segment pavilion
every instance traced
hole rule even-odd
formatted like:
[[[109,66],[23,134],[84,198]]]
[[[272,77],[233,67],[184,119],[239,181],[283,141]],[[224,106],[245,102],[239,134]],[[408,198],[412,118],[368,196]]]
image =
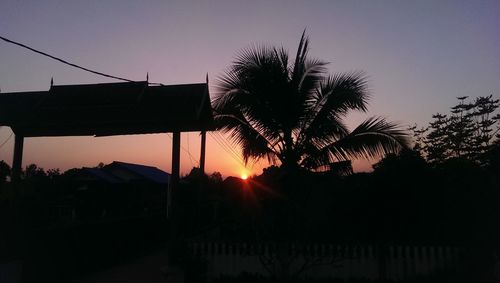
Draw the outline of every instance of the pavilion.
[[[180,136],[181,132],[201,131],[201,140],[200,169],[204,173],[205,157],[206,131],[213,130],[213,117],[207,79],[206,83],[174,85],[159,85],[151,86],[147,81],[75,85],[52,85],[48,91],[21,92],[11,93],[0,93],[0,126],[9,126],[15,134],[15,141],[12,167],[13,171],[12,177],[14,181],[18,180],[21,172],[24,138],[31,137],[84,136],[104,136],[161,133],[173,133],[172,158],[172,175],[170,191],[178,186],[180,165]]]

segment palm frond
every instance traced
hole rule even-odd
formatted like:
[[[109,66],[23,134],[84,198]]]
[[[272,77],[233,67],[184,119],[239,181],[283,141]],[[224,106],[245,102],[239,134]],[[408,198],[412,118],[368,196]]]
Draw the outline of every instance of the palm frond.
[[[387,122],[384,118],[378,117],[371,117],[363,122],[357,127],[350,134],[322,149],[327,151],[331,154],[335,156],[341,151],[341,156],[344,156],[350,159],[361,158],[370,158],[379,157],[389,153],[396,153],[404,148],[408,148],[410,144],[408,134],[395,123]]]
[[[311,95],[305,106],[306,112],[304,115],[300,129],[299,137],[299,144],[302,144],[310,139],[317,139],[326,142],[332,142],[341,137],[345,136],[348,132],[347,128],[342,125],[342,118],[351,110],[367,111],[367,102],[369,95],[367,88],[366,78],[362,72],[355,72],[353,73],[344,73],[331,76],[324,80],[316,90]]]
[[[316,126],[310,127],[305,131],[298,134],[297,145],[298,149],[306,144],[311,144],[319,148],[326,146],[344,137],[349,134],[349,130],[342,119],[334,115],[329,115],[322,120],[321,123],[316,123]]]
[[[304,30],[301,37],[297,51],[293,69],[292,77],[292,81],[299,81],[300,75],[304,66],[305,57],[307,56],[308,48],[308,38],[305,34],[305,30]]]
[[[214,121],[218,130],[220,130],[224,133],[229,133],[231,141],[242,148],[242,153],[245,164],[250,158],[258,159],[264,157],[271,161],[275,158],[275,151],[273,147],[276,143],[276,141],[269,140],[260,132],[246,120],[243,116],[222,114],[214,115]]]
[[[219,78],[215,97],[213,103],[217,128],[229,134],[232,141],[242,149],[245,162],[250,158],[258,159],[264,157],[273,160],[277,158],[284,163],[297,163],[311,170],[324,168],[333,162],[359,158],[370,158],[392,152],[397,152],[409,143],[405,132],[399,129],[397,125],[389,122],[382,118],[371,118],[365,121],[350,133],[343,120],[350,111],[367,111],[367,103],[370,96],[365,75],[361,72],[342,73],[330,76],[326,75],[326,62],[308,58],[309,41],[304,30],[299,43],[294,62],[290,63],[287,51],[283,48],[275,48],[263,46],[251,46],[239,52],[231,67]]]
[[[353,110],[365,112],[367,111],[367,105],[370,95],[367,85],[367,76],[362,72],[351,72],[349,73],[341,73],[330,76],[322,82],[319,91],[315,92],[314,94],[321,107],[320,111],[318,112],[319,118],[328,113],[334,112],[338,115],[343,115]]]
[[[214,109],[220,113],[231,113],[235,108],[247,117],[248,121],[267,131],[275,135],[279,135],[279,130],[288,118],[286,114],[287,106],[282,103],[287,94],[283,90],[288,82],[288,71],[286,66],[287,58],[284,50],[280,50],[263,47],[248,49],[241,52],[239,58],[234,64],[235,65],[219,79],[218,86],[218,91],[213,102]]]
[[[320,60],[315,59],[311,59],[304,62],[303,71],[300,75],[300,79],[297,86],[298,93],[308,93],[312,91],[317,87],[318,83],[324,79],[325,75],[327,62],[324,62]]]

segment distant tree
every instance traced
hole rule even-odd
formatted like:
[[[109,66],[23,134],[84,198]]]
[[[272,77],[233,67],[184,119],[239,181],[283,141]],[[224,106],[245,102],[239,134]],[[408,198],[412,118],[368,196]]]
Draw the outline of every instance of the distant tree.
[[[447,158],[449,154],[450,148],[448,141],[448,119],[447,115],[443,115],[439,113],[431,117],[435,120],[430,123],[430,131],[427,136],[427,140],[428,144],[423,149],[427,151],[427,157],[430,162],[443,162]]]
[[[198,180],[202,177],[202,173],[199,167],[193,167],[189,173],[182,178],[185,180]]]
[[[472,102],[467,102],[468,96],[458,97],[459,103],[451,108],[449,115],[442,114],[438,113],[432,116],[433,120],[427,128],[419,128],[415,125],[409,129],[413,131],[414,141],[414,150],[419,151],[430,163],[440,163],[453,158],[466,159],[480,164],[484,163],[484,154],[489,151],[491,144],[500,138],[498,134],[500,115],[493,115],[499,106],[499,100],[495,100],[491,95],[477,98]]]
[[[24,178],[27,179],[40,179],[45,178],[48,176],[47,175],[43,168],[39,167],[35,164],[31,164],[27,166],[26,167],[24,174]]]
[[[448,143],[450,146],[450,156],[456,158],[460,158],[464,157],[470,159],[474,153],[476,148],[474,135],[476,127],[473,118],[473,114],[471,110],[474,108],[474,104],[464,102],[467,97],[466,96],[456,98],[459,100],[459,104],[451,108],[452,115],[449,118],[446,131]]]
[[[61,176],[61,173],[59,168],[54,168],[56,169],[51,169],[47,170],[47,177],[49,177],[51,179],[57,178],[57,177]]]
[[[491,145],[488,150],[484,155],[484,162],[487,168],[494,172],[500,172],[500,139],[497,139],[496,142]]]
[[[11,173],[11,169],[9,165],[2,160],[0,162],[0,183],[2,183],[6,182],[7,178],[8,177],[9,177]]]
[[[82,169],[75,168],[71,168],[62,173],[61,176],[69,180],[74,178],[81,170]]]
[[[375,164],[373,165],[374,173],[377,174],[383,174],[400,175],[409,173],[414,175],[416,172],[420,172],[428,167],[428,165],[424,158],[416,151],[410,150],[405,150],[398,154],[390,154]]]
[[[224,181],[223,180],[222,176],[220,172],[215,171],[216,172],[214,172],[209,176],[209,180],[213,183],[216,184],[220,184]]]
[[[494,100],[491,94],[490,96],[477,98],[474,104],[474,111],[472,114],[475,119],[475,145],[479,152],[483,153],[487,151],[492,143],[493,142],[498,142],[500,138],[499,130],[500,128],[499,122],[500,120],[500,114],[494,115],[494,113],[499,106],[499,100]],[[494,128],[496,124],[496,129]]]
[[[379,117],[370,117],[350,132],[343,120],[351,111],[366,112],[369,95],[366,79],[363,74],[358,72],[327,75],[326,62],[308,57],[309,43],[308,38],[303,33],[293,62],[290,62],[286,49],[273,47],[257,47],[243,50],[228,71],[220,79],[218,86],[219,92],[213,101],[216,122],[219,129],[230,134],[233,141],[241,147],[244,160],[266,158],[271,161],[279,161],[282,167],[288,170],[303,168],[314,171],[327,171],[331,163],[358,158],[369,158],[397,152],[406,146],[408,142],[406,132],[399,129],[398,125]]]

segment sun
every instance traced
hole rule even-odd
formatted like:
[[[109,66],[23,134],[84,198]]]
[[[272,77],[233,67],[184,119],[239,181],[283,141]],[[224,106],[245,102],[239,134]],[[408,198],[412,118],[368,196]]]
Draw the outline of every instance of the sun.
[[[246,173],[242,173],[241,175],[241,179],[246,180],[248,179],[248,175]]]

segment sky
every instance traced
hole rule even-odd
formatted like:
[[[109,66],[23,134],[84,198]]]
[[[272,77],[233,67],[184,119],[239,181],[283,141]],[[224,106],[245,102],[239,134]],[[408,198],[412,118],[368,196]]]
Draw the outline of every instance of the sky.
[[[37,1],[1,0],[0,5],[0,35],[94,70],[134,80],[144,80],[149,72],[149,81],[167,84],[200,83],[208,73],[211,95],[215,93],[216,80],[230,65],[239,51],[254,44],[281,46],[294,53],[304,28],[310,39],[310,56],[329,62],[328,69],[332,73],[363,70],[368,76],[372,96],[368,113],[354,113],[346,118],[351,129],[366,118],[374,115],[383,116],[402,125],[425,125],[435,113],[448,111],[458,96],[478,97],[491,94],[500,98],[500,1],[444,1],[367,1],[275,1],[271,0],[255,1],[62,1]],[[93,166],[115,160],[150,165],[168,171],[171,167],[171,134],[103,137],[26,138],[23,165],[35,163],[46,169],[59,167],[62,171],[74,167]],[[0,40],[0,92],[13,92],[49,89],[51,77],[56,85],[113,82],[113,80],[81,71]],[[207,144],[207,172],[219,171],[224,175],[259,174],[266,163],[262,162],[245,166],[221,147],[210,133]],[[181,172],[185,174],[198,163],[200,143],[199,133],[183,133],[182,137]],[[3,126],[0,130],[0,144],[7,141],[0,149],[0,160],[12,161],[13,139],[9,128]],[[367,171],[375,160],[354,162],[356,171]]]

